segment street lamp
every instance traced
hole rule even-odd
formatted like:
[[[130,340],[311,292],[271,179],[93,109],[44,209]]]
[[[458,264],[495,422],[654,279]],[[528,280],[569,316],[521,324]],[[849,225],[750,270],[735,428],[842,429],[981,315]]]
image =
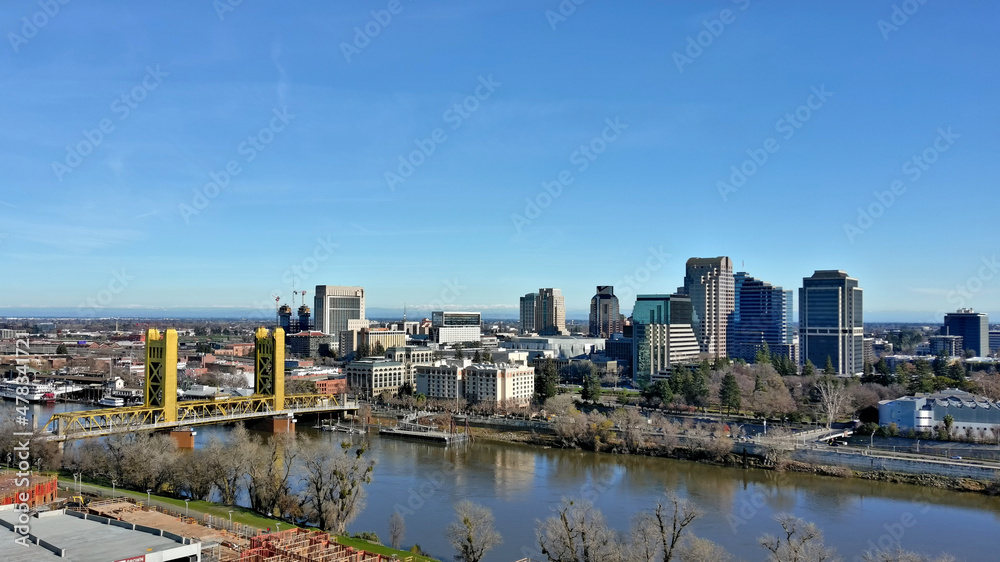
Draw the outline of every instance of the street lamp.
[[[150,493],[151,495],[151,489],[147,489],[147,509],[151,508],[150,507],[151,502],[151,498]]]
[[[74,472],[74,477],[77,483],[78,489],[78,495],[82,495],[82,473],[78,472],[76,472],[75,474]]]
[[[189,515],[189,500],[187,499],[184,500],[185,504],[185,517],[187,518]]]
[[[112,479],[111,481],[113,489],[112,497],[114,498],[116,494],[115,490],[116,484],[116,479]]]
[[[228,511],[230,525],[230,529],[231,533],[233,529],[232,520],[232,515],[233,511],[231,510]]]

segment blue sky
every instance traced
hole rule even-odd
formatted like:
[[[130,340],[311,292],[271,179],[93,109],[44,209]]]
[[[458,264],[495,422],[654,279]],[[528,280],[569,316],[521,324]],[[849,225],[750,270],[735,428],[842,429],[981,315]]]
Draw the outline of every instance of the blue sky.
[[[251,308],[315,284],[364,285],[371,308],[434,305],[510,312],[520,295],[540,287],[562,287],[570,312],[585,310],[597,284],[615,284],[625,295],[673,291],[681,282],[687,257],[728,255],[757,277],[795,289],[814,269],[845,269],[865,287],[868,319],[932,320],[960,305],[1000,314],[1000,269],[990,220],[1000,171],[996,24],[1000,9],[994,2],[883,2],[672,2],[587,0],[570,13],[569,2],[546,1],[460,2],[300,2],[290,6],[245,2],[224,12],[210,2],[69,2],[49,17],[38,2],[17,0],[0,7],[1,104],[0,309],[8,313],[41,307],[182,307]]]

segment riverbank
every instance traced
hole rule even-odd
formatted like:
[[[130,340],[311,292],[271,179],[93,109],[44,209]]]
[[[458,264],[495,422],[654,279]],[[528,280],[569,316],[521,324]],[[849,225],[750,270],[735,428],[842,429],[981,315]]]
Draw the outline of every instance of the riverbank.
[[[101,497],[127,497],[145,505],[148,501],[150,506],[168,510],[198,519],[205,520],[205,516],[211,516],[220,521],[228,521],[230,516],[232,522],[255,528],[262,532],[285,530],[293,528],[306,528],[281,520],[262,516],[245,507],[224,505],[200,500],[185,500],[171,497],[114,488],[86,481],[79,483],[60,476],[58,481],[60,497],[71,497],[77,495],[79,490],[83,494]],[[397,555],[401,560],[411,556],[414,562],[441,562],[436,559],[374,543],[355,537],[334,535],[338,543],[377,554],[389,556]]]
[[[929,460],[898,459],[858,454],[840,454],[813,449],[791,450],[765,450],[761,447],[736,444],[733,452],[719,456],[713,455],[701,448],[678,446],[668,450],[653,450],[642,452],[624,452],[617,448],[596,452],[615,455],[631,455],[666,458],[734,468],[756,468],[780,472],[793,472],[840,478],[851,478],[890,483],[908,484],[944,490],[982,494],[992,496],[1000,495],[1000,472],[988,466],[974,467]],[[478,427],[471,430],[476,440],[521,444],[549,448],[587,450],[581,447],[568,447],[556,435],[510,429],[502,430]],[[982,474],[980,478],[953,474],[956,466],[963,472],[973,471]],[[858,466],[867,464],[874,468],[866,471]],[[892,465],[906,470],[891,470]],[[810,457],[823,457],[820,462]]]

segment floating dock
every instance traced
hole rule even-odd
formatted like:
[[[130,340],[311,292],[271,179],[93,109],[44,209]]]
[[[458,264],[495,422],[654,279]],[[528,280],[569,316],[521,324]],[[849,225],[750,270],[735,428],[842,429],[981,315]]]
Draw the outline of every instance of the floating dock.
[[[447,444],[460,443],[468,441],[468,433],[463,433],[447,432],[441,431],[434,427],[405,422],[401,422],[395,427],[379,427],[379,434],[381,435],[429,441]]]

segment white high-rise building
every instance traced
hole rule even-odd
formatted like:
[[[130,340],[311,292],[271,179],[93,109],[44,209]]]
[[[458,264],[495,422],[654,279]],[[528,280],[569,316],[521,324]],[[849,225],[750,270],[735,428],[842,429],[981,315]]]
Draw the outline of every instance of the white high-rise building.
[[[351,286],[329,286],[317,285],[315,289],[314,303],[315,319],[315,330],[325,334],[339,337],[340,332],[350,329],[349,320],[359,320],[365,318],[365,293],[363,287]]]
[[[683,293],[690,297],[693,311],[693,327],[702,353],[706,353],[714,357],[727,357],[727,335],[729,320],[735,309],[735,296],[733,264],[729,257],[717,257],[715,258],[692,258],[687,261]]]

